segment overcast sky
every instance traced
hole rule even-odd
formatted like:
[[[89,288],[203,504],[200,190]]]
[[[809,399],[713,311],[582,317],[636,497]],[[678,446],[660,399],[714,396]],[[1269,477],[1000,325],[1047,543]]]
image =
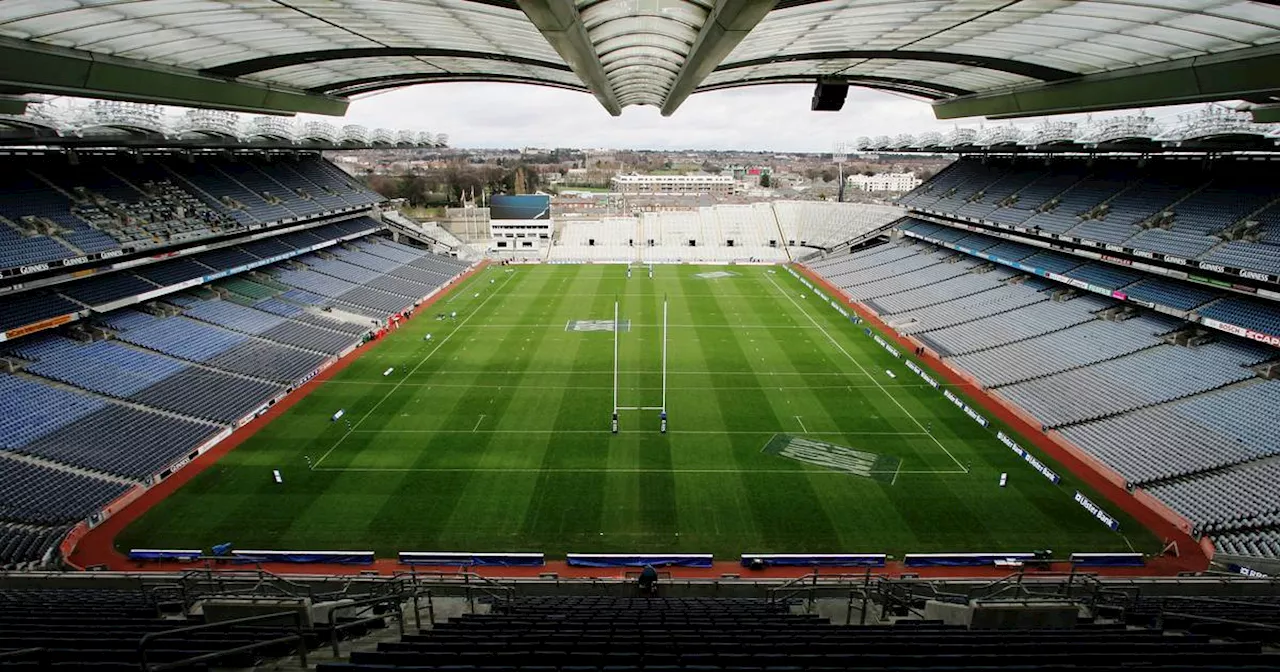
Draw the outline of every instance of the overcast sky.
[[[829,152],[837,142],[851,142],[857,137],[950,130],[957,123],[935,121],[929,104],[890,94],[852,87],[842,112],[810,112],[813,85],[769,85],[691,95],[672,117],[663,118],[655,107],[627,107],[620,117],[610,117],[590,94],[536,86],[500,83],[423,84],[354,100],[345,119],[320,117],[331,122],[449,134],[450,146],[464,148],[563,147],[661,149],[725,149]],[[1159,120],[1171,119],[1184,108],[1163,108],[1155,113]],[[977,127],[981,119],[960,120],[961,125]],[[1030,124],[1035,120],[1020,120],[1019,124]]]

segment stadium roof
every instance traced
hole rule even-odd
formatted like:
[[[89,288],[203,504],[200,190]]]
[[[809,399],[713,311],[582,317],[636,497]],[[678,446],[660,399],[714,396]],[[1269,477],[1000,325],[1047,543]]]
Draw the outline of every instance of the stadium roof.
[[[670,115],[693,92],[759,84],[809,82],[830,78],[932,101],[938,117],[1031,115],[1240,98],[1259,104],[1260,121],[1280,113],[1280,3],[1276,0],[495,0],[5,0],[0,3],[0,112],[13,112],[25,104],[21,94],[52,93],[252,111],[343,114],[350,96],[421,83],[463,81],[523,82],[590,92],[614,115],[627,105],[655,105]]]

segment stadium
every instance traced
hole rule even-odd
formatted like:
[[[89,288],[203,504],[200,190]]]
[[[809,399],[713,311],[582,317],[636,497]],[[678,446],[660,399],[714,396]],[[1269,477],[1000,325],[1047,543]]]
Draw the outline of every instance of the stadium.
[[[0,670],[536,670],[544,672],[999,669],[1267,670],[1280,668],[1280,36],[1280,5],[1261,0],[1035,2],[733,0],[241,0],[0,1]],[[414,217],[334,159],[342,152],[444,152],[450,135],[342,123],[353,100],[402,87],[476,82],[551,87],[589,95],[612,117],[640,105],[673,117],[693,94],[775,84],[813,86],[812,114],[839,112],[852,86],[903,96],[957,123],[951,131],[857,138],[856,153],[949,157],[945,168],[886,203],[806,199],[721,200],[687,207],[564,213],[545,194],[503,193],[434,218]],[[735,191],[732,176],[616,175],[633,193]],[[1150,108],[1186,105],[1175,119],[1157,120]]]

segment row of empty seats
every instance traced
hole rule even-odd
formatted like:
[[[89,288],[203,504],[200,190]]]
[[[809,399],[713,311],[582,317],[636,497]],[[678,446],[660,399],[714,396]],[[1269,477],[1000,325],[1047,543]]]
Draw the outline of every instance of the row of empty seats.
[[[353,651],[348,662],[323,662],[316,668],[324,672],[364,672],[402,670],[537,670],[569,672],[663,670],[737,671],[832,670],[1070,669],[1119,670],[1129,668],[1183,670],[1190,663],[1216,670],[1271,665],[1276,657],[1263,649],[1262,640],[1245,636],[1239,641],[1226,641],[1201,634],[1170,632],[1155,628],[1133,630],[1110,624],[1055,630],[974,630],[932,622],[901,621],[895,626],[835,625],[818,615],[787,613],[785,603],[711,598],[671,598],[521,597],[496,606],[492,613],[463,615],[421,633],[404,635],[400,641],[379,643],[375,651]]]
[[[5,181],[0,186],[0,268],[11,268],[124,248],[137,249],[158,248],[244,230],[249,226],[267,224],[371,205],[383,199],[317,155],[280,158],[247,157],[190,161],[156,157],[88,155],[73,162],[60,153],[43,156],[9,157],[2,162]]]
[[[41,649],[30,655],[0,659],[0,668],[7,671],[94,670],[101,672],[120,672],[144,669],[140,643],[144,637],[166,633],[146,645],[146,670],[158,664],[182,672],[205,672],[212,669],[253,669],[270,661],[295,654],[299,641],[290,637],[301,633],[303,646],[311,650],[329,642],[330,634],[319,625],[298,630],[291,619],[270,620],[198,630],[178,630],[217,622],[184,612],[182,603],[158,600],[152,591],[97,588],[22,588],[0,588],[0,651]],[[334,634],[340,639],[362,636],[386,623],[364,623]],[[217,656],[215,661],[184,664],[187,660],[204,656]]]
[[[1100,262],[1090,262],[1059,251],[1045,251],[1026,245],[914,218],[908,216],[899,223],[898,228],[934,241],[962,245],[967,249],[1030,265],[1098,286],[1112,292],[1119,290],[1126,296],[1138,301],[1158,304],[1172,309],[1193,312],[1201,316],[1267,334],[1280,335],[1280,310],[1274,302],[1220,292],[1196,283],[1146,275],[1130,269]],[[1280,256],[1280,247],[1273,253]]]
[[[42,526],[11,524],[0,524],[0,569],[21,569],[30,566],[38,566],[51,557],[69,530],[66,525]]]
[[[56,329],[13,339],[0,345],[0,354],[16,372],[0,374],[0,465],[6,487],[12,474],[15,489],[0,500],[0,564],[31,563],[45,557],[67,526],[92,515],[128,489],[142,485],[259,410],[335,356],[351,348],[368,335],[374,321],[354,313],[342,299],[309,293],[274,280],[269,266],[260,271],[221,279],[215,285],[192,288]],[[311,273],[328,279],[339,263],[349,278],[355,268],[369,284],[390,278],[411,295],[394,295],[383,316],[407,308],[461,272],[466,263],[377,237],[363,237],[328,247],[324,256],[305,257],[322,270]],[[341,279],[346,297],[354,290],[379,291]],[[239,247],[224,260],[233,263],[253,254]]]
[[[652,263],[760,261],[781,261],[810,252],[816,248],[829,249],[882,229],[902,215],[902,210],[895,206],[809,201],[778,201],[745,205],[729,204],[704,207],[693,210],[645,212],[638,217],[618,217],[584,220],[565,219],[558,237],[547,251],[547,259],[555,261],[602,261]]]
[[[1014,403],[1138,486],[1151,486],[1152,493],[1211,534],[1252,535],[1236,537],[1236,547],[1271,553],[1280,522],[1273,502],[1280,501],[1280,485],[1263,485],[1249,478],[1255,464],[1280,454],[1271,416],[1280,396],[1280,381],[1259,379],[1260,366],[1277,358],[1276,349],[1161,314],[975,258],[956,260],[954,251],[908,238],[814,261],[812,268],[878,313],[890,327],[917,338],[998,395]],[[996,239],[909,218],[902,223],[905,229],[988,252],[1000,244]],[[1232,507],[1219,507],[1214,499],[1197,504],[1196,494],[1216,489],[1225,492],[1254,492],[1256,497],[1237,497]],[[885,287],[888,282],[901,290],[867,299],[867,288]],[[1027,258],[1040,267],[1053,260],[1029,249]],[[1220,305],[1235,301],[1214,295],[1198,305]],[[1163,279],[1153,291],[1179,292]],[[1130,285],[1157,285],[1138,276]],[[937,272],[951,268],[964,270],[958,275]]]
[[[359,217],[281,236],[269,238],[142,266],[133,271],[121,271],[90,277],[0,298],[0,330],[12,329],[57,316],[75,313],[171,285],[212,275],[282,254],[295,253],[304,247],[323,243],[348,235],[380,228],[380,224],[369,217]]]
[[[1153,159],[1140,162],[1130,159],[1056,159],[1048,165],[1038,161],[986,157],[980,159],[961,159],[900,200],[906,207],[975,219],[1172,256],[1280,275],[1280,188],[1275,184],[1275,162],[1225,159],[1196,163],[1183,159]]]

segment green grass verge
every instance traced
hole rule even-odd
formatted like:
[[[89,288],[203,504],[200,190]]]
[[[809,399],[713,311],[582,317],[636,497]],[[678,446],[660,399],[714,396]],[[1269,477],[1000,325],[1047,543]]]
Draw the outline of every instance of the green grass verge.
[[[711,552],[728,559],[744,552],[1058,551],[1159,550],[1155,536],[1121,515],[1123,535],[1111,532],[1072,501],[1073,478],[1055,487],[995,439],[994,430],[977,425],[782,268],[657,266],[653,280],[638,272],[628,281],[621,266],[488,267],[437,305],[459,314],[456,322],[418,316],[125,530],[117,547],[189,548],[229,541],[242,548],[374,550],[387,557],[400,550],[542,551],[555,558],[567,552]],[[631,329],[618,335],[618,405],[659,407],[663,400],[661,308],[666,297],[669,311],[666,395],[671,431],[659,434],[657,410],[621,410],[619,435],[608,432],[614,392],[614,333],[565,329],[572,320],[612,320],[615,299]],[[870,478],[764,451],[778,434],[801,436],[876,457]],[[699,272],[731,270],[735,277],[705,279]],[[285,483],[273,483],[271,469],[281,469]],[[1011,475],[1007,488],[996,485],[1002,471]],[[329,421],[339,408],[350,423]]]

